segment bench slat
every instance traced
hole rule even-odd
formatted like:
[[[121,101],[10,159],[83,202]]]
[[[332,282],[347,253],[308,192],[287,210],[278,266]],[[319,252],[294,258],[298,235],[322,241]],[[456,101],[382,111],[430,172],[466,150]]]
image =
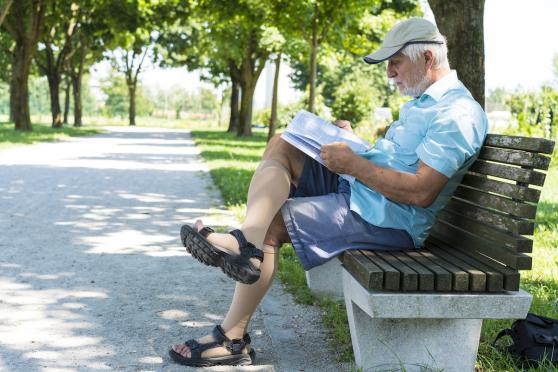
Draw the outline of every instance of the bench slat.
[[[361,253],[377,266],[381,268],[384,272],[384,282],[383,286],[385,290],[399,290],[400,286],[400,272],[392,266],[383,260],[379,257],[373,252],[368,250],[360,250]]]
[[[486,265],[467,254],[462,251],[456,249],[451,247],[446,244],[435,245],[445,252],[451,256],[456,258],[469,265],[485,273],[486,277],[486,291],[491,292],[495,292],[502,291],[504,286],[504,277],[501,272],[497,271],[493,267]]]
[[[537,206],[509,199],[495,195],[468,188],[463,186],[458,186],[454,194],[455,197],[465,200],[490,208],[500,211],[504,211],[513,215],[531,219],[535,219]]]
[[[462,184],[482,190],[502,195],[519,200],[537,203],[540,198],[541,191],[533,188],[525,187],[519,185],[487,178],[487,176],[468,173],[463,177]]]
[[[490,267],[499,272],[503,275],[504,283],[504,290],[511,291],[518,291],[520,283],[520,275],[518,271],[505,266],[496,261],[495,261],[490,258],[476,252],[470,250],[466,250],[461,248],[452,247],[460,251],[464,254],[473,258],[477,261],[485,265]],[[433,243],[439,246],[447,246],[446,244],[440,241],[433,237],[428,237],[428,244]]]
[[[485,273],[472,265],[461,260],[457,257],[442,249],[434,245],[430,245],[429,249],[432,253],[439,257],[469,273],[469,290],[473,292],[478,292],[485,291],[487,287],[487,278]]]
[[[391,252],[392,255],[408,266],[415,271],[418,275],[418,291],[433,291],[435,287],[434,284],[434,274],[430,270],[408,256],[405,252],[401,251],[402,252]]]
[[[426,248],[416,251],[421,255],[429,260],[450,272],[452,277],[451,290],[463,292],[468,290],[469,286],[469,274],[460,268],[446,261],[435,255]]]
[[[518,270],[527,270],[531,269],[532,263],[531,257],[525,254],[512,252],[501,246],[497,245],[493,242],[488,241],[442,221],[438,221],[433,227],[431,232],[433,236],[446,243],[452,246],[460,247],[467,250],[477,251],[486,255],[508,266]]]
[[[434,282],[434,291],[452,291],[452,273],[443,267],[431,260],[426,257],[432,254],[428,251],[426,256],[417,251],[404,251],[405,254],[413,259],[423,266],[427,268],[433,273],[435,277]]]
[[[543,170],[548,170],[551,158],[537,153],[519,150],[493,147],[483,146],[481,150],[478,158],[481,159],[521,166],[527,166]]]
[[[450,211],[443,210],[438,214],[438,219],[446,222],[450,224],[461,228],[484,239],[491,240],[502,243],[511,250],[515,252],[526,253],[532,253],[533,241],[520,235],[515,235],[492,227],[483,223],[472,220]]]
[[[383,290],[383,284],[384,271],[365,256],[359,250],[348,250],[343,259],[343,264],[348,271],[350,271],[357,281],[366,288],[373,290]]]
[[[512,136],[493,134],[488,134],[483,145],[488,146],[507,148],[527,151],[548,154],[552,153],[554,146],[554,141],[540,138],[536,138],[517,136]]]
[[[405,291],[416,291],[418,288],[418,274],[412,269],[400,261],[392,255],[387,251],[374,251],[376,255],[384,260],[396,269],[401,273],[400,280],[400,290]]]
[[[546,174],[537,171],[525,169],[518,167],[488,162],[483,160],[476,160],[469,169],[470,172],[473,172],[525,183],[541,186],[544,184]]]
[[[499,228],[509,231],[516,234],[527,235],[532,235],[534,231],[534,221],[518,218],[498,212],[486,209],[481,206],[472,204],[456,199],[451,199],[444,209],[458,213],[471,219]]]

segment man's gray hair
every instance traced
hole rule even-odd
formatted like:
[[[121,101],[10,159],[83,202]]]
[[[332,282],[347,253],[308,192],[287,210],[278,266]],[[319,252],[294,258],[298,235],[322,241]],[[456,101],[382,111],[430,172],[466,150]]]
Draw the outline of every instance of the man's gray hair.
[[[409,57],[413,63],[419,60],[420,57],[422,57],[425,51],[430,50],[432,53],[434,60],[433,69],[450,69],[449,62],[447,56],[448,51],[447,46],[446,38],[440,34],[438,39],[444,43],[440,44],[409,44],[400,52]]]

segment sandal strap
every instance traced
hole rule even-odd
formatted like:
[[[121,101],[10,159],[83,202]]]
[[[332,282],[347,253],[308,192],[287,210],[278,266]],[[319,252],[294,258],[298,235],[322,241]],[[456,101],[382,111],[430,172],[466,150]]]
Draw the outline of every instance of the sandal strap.
[[[224,346],[230,351],[232,355],[241,354],[242,354],[242,350],[247,346],[246,342],[242,339],[234,339],[229,342],[227,342]]]
[[[212,336],[214,340],[210,342],[201,344],[194,339],[188,340],[184,344],[189,347],[191,355],[189,359],[200,359],[203,352],[209,349],[219,347],[224,347],[231,352],[232,355],[241,354],[243,349],[252,342],[248,333],[245,334],[242,339],[235,339],[231,340],[226,336],[224,331],[220,325],[216,325],[212,331]]]
[[[189,347],[190,351],[191,354],[190,359],[197,359],[201,358],[201,354],[205,351],[209,349],[222,346],[222,344],[217,342],[213,341],[206,343],[201,344],[197,341],[193,339],[186,341],[184,344]]]
[[[216,232],[210,227],[204,226],[198,233],[204,237],[205,238],[207,238],[209,234]]]
[[[249,334],[247,332],[243,337],[243,341],[247,344],[251,344],[251,339]]]
[[[220,325],[217,325],[213,328],[212,333],[213,338],[217,343],[222,344],[226,341],[230,341],[230,339],[226,336],[224,331]]]
[[[252,243],[248,242],[241,230],[236,229],[228,232],[235,237],[238,242],[241,256],[248,258],[255,258],[263,262],[264,258],[263,251],[255,247]]]

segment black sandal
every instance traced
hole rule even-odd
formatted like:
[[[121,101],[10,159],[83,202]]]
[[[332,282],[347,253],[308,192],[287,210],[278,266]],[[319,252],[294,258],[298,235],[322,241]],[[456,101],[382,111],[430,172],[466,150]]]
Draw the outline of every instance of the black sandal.
[[[190,358],[187,358],[176,352],[171,348],[169,352],[170,357],[176,362],[182,365],[201,367],[206,367],[220,365],[250,365],[254,363],[255,359],[255,352],[250,346],[251,340],[249,335],[245,334],[243,338],[230,340],[225,334],[221,326],[217,325],[212,332],[214,340],[208,343],[201,344],[193,339],[189,340],[184,343],[190,350]],[[225,347],[232,353],[229,355],[214,357],[202,357],[201,354],[206,350],[218,347]],[[247,346],[251,350],[247,353],[241,353]]]
[[[192,254],[192,251],[190,247],[186,242],[187,238],[192,234],[196,234],[200,235],[205,241],[208,235],[215,232],[211,227],[203,227],[199,232],[194,228],[188,225],[183,225],[180,232],[181,240],[182,244],[186,249],[188,253]],[[203,263],[210,266],[219,266],[219,264],[222,260],[218,253],[212,250],[205,252],[201,252],[195,257]]]
[[[260,276],[260,269],[253,266],[249,259],[255,258],[263,262],[264,256],[262,251],[246,240],[243,233],[239,230],[233,230],[228,233],[235,237],[238,242],[240,251],[240,255],[234,254],[230,254],[226,251],[221,250],[217,248],[206,239],[209,234],[215,231],[208,227],[202,228],[199,232],[187,225],[181,227],[181,239],[188,252],[195,258],[207,265],[220,267],[224,273],[235,280],[245,284],[251,284],[257,281]]]

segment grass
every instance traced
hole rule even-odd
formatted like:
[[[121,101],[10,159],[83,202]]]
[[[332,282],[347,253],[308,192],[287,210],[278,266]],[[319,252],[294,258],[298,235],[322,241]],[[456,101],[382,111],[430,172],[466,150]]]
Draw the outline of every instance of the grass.
[[[128,126],[128,118],[83,117],[84,126],[77,128],[70,125],[64,125],[62,128],[54,129],[48,123],[51,117],[43,115],[33,115],[31,118],[33,131],[18,131],[14,130],[14,124],[8,121],[8,115],[0,115],[0,149],[43,142],[48,142],[66,139],[70,137],[92,135],[104,132],[101,126]],[[138,127],[157,127],[171,129],[178,129],[209,128],[220,129],[214,124],[215,120],[201,119],[192,118],[183,120],[179,119],[170,119],[147,117],[138,117],[136,121]]]
[[[103,132],[100,129],[87,127],[78,128],[70,127],[65,127],[58,129],[51,128],[50,125],[40,124],[33,125],[33,130],[29,132],[23,131],[15,131],[13,123],[0,123],[0,149],[43,142],[62,140],[71,137],[97,134]]]
[[[533,295],[533,301],[530,312],[558,319],[558,238],[558,161],[555,151],[552,166],[547,175],[547,180],[543,190],[537,214],[533,253],[533,270],[525,271],[522,275],[521,287]],[[200,148],[202,156],[207,163],[213,179],[220,190],[228,207],[235,211],[239,220],[244,215],[247,191],[251,176],[265,147],[265,133],[256,131],[252,138],[238,138],[233,135],[214,130],[200,131],[193,131],[196,142]],[[278,276],[297,302],[317,306],[323,309],[323,323],[330,332],[332,348],[341,362],[351,362],[353,358],[345,306],[341,301],[318,297],[312,294],[306,284],[305,274],[291,246],[285,246],[281,250]],[[503,351],[501,346],[497,348],[490,346],[499,330],[511,326],[512,320],[485,320],[483,324],[477,362],[477,371],[514,371],[518,370],[537,371],[558,371],[556,367],[548,363],[543,363],[536,367],[527,366]]]

